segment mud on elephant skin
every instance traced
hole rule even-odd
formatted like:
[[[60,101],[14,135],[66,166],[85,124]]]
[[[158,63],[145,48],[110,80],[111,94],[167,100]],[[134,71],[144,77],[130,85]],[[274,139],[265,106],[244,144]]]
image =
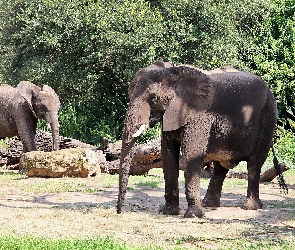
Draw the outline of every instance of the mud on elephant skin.
[[[185,191],[188,207],[184,215],[186,217],[200,217],[205,216],[203,206],[220,206],[220,199],[223,182],[229,169],[233,168],[241,161],[247,161],[248,173],[248,183],[247,196],[243,209],[258,209],[263,206],[259,198],[259,180],[261,168],[267,157],[271,144],[277,120],[277,110],[275,98],[264,81],[259,77],[247,71],[229,66],[211,71],[206,71],[189,65],[175,66],[169,63],[157,63],[146,68],[140,69],[136,74],[129,88],[129,96],[130,100],[124,123],[119,179],[119,192],[117,204],[117,212],[121,213],[125,197],[132,154],[132,148],[137,136],[147,128],[158,122],[162,123],[161,151],[165,183],[165,205],[160,211],[165,214],[175,215],[180,214],[178,181],[179,173],[179,154],[181,150],[185,166]],[[200,178],[201,166],[204,161],[213,161],[215,165],[209,186],[203,201],[201,201],[200,190]]]
[[[49,123],[51,127],[53,139],[53,149],[58,150],[59,148],[59,130],[58,113],[60,106],[59,97],[51,87],[44,85],[42,89],[30,82],[26,81],[21,81],[16,88],[6,84],[0,86],[0,138],[19,136],[23,144],[23,152],[33,151],[37,150],[35,142],[35,138],[37,123],[38,119],[42,119]]]

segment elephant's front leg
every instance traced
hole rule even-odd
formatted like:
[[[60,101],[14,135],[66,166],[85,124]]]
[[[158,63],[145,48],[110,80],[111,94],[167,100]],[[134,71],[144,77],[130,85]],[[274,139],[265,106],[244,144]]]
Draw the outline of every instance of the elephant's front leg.
[[[184,216],[184,217],[189,218],[198,217],[200,218],[204,216],[204,211],[203,207],[201,203],[200,188],[200,182],[201,168],[203,157],[202,155],[198,155],[197,157],[192,158],[190,157],[186,159],[185,166],[186,164],[184,176],[185,174],[185,189],[186,197],[188,205],[188,208]]]
[[[200,218],[204,216],[204,209],[201,202],[200,187],[201,168],[202,166],[208,143],[210,131],[210,117],[205,116],[198,119],[199,123],[197,124],[187,124],[183,131],[181,144],[182,148],[184,162],[185,172],[185,181],[186,197],[188,204],[188,208],[184,216],[187,218],[198,217]]]
[[[20,119],[16,121],[17,126],[18,134],[23,144],[23,153],[25,153],[31,151],[37,151],[37,147],[35,141],[36,130],[37,124],[37,118],[33,117],[28,118],[22,117]]]
[[[161,146],[161,150],[163,169],[165,181],[165,205],[160,209],[160,213],[172,215],[180,215],[181,211],[179,207],[179,190],[178,186],[179,168],[179,161],[180,145],[176,142],[168,138],[169,133],[163,131]]]

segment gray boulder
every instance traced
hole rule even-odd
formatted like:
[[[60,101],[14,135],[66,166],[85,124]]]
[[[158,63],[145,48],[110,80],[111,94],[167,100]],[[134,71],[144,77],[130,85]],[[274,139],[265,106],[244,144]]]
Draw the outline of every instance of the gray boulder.
[[[105,156],[101,151],[95,151],[91,149],[87,148],[82,148],[79,147],[75,148],[71,148],[63,149],[56,151],[47,152],[41,151],[34,151],[23,153],[21,157],[20,162],[22,169],[21,171],[30,177],[55,177],[53,178],[69,176],[70,177],[80,177],[84,178],[97,175],[101,172],[100,168],[100,164],[106,161]]]

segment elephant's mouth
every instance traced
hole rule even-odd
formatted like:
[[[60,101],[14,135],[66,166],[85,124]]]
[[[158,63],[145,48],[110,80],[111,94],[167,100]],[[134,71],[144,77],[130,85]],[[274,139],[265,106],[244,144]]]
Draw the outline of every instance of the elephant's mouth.
[[[162,121],[163,114],[159,112],[151,112],[151,114],[149,118],[149,127],[152,128],[159,122]]]

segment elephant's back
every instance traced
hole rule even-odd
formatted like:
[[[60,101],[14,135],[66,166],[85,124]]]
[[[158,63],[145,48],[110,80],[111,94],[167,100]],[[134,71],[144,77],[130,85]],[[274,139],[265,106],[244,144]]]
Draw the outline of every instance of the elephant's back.
[[[17,89],[7,84],[2,84],[4,85],[0,85],[0,137],[11,137],[17,135],[16,125],[14,120],[13,113],[14,115],[13,108],[14,108],[15,94],[17,93]]]
[[[6,90],[10,91],[17,90],[15,88],[10,85],[6,84],[1,84],[0,87],[1,90]]]
[[[13,98],[13,97],[17,91],[17,89],[7,84],[3,84],[1,85],[0,86],[0,98],[2,103],[4,101],[2,100],[6,100],[12,98]]]

